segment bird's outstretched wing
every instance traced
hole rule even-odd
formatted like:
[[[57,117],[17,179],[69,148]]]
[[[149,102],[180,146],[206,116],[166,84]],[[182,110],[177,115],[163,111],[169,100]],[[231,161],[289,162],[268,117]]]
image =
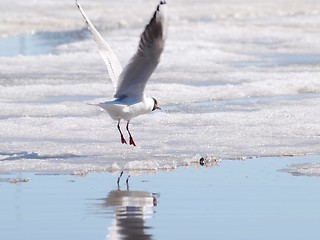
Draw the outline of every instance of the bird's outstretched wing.
[[[162,52],[164,47],[167,29],[166,8],[166,1],[161,1],[157,7],[152,18],[142,34],[139,45],[138,50],[132,58],[119,77],[116,90],[115,98],[122,98],[127,97],[142,98],[144,94],[144,90],[147,82],[149,78],[157,66],[160,60],[160,56]]]
[[[92,35],[98,47],[100,53],[107,67],[110,78],[111,79],[115,89],[117,88],[117,82],[121,72],[122,72],[122,68],[119,62],[119,61],[109,46],[105,41],[91,22],[83,10],[80,4],[76,0],[76,4],[81,13],[85,20],[88,28]]]

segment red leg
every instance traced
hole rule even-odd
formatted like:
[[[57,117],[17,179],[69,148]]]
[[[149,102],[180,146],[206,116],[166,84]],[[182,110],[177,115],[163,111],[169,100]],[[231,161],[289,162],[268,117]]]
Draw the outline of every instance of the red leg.
[[[127,144],[126,140],[124,138],[120,128],[120,121],[119,119],[117,127],[120,133],[121,137],[121,143],[123,144]]]
[[[127,123],[126,128],[129,134],[130,139],[129,142],[130,140],[130,145],[132,145],[136,146],[136,145],[129,130],[129,121],[127,121]]]

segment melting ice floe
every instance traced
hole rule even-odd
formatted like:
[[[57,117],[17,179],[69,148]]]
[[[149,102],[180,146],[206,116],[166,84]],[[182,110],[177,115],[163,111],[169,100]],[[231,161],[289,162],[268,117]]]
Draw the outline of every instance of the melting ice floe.
[[[290,173],[293,175],[298,176],[303,176],[301,175],[308,176],[320,176],[320,164],[316,162],[307,162],[309,163],[305,163],[293,164],[289,165],[288,168],[281,170]]]
[[[196,162],[203,156],[224,159],[259,156],[310,154],[320,154],[320,120],[318,116],[320,109],[320,53],[319,34],[320,16],[314,10],[320,3],[299,1],[288,9],[290,0],[285,6],[275,1],[269,1],[266,7],[247,0],[241,3],[215,3],[207,1],[197,5],[197,11],[189,11],[190,5],[177,1],[169,5],[171,19],[169,29],[168,42],[158,69],[151,79],[147,94],[158,99],[163,111],[137,118],[132,123],[132,132],[136,135],[137,148],[121,145],[115,124],[103,111],[86,104],[112,98],[112,85],[108,82],[104,65],[91,39],[65,43],[54,48],[55,55],[48,55],[0,57],[0,153],[0,171],[58,171],[62,172],[117,171],[124,168],[131,170],[147,170],[170,169]],[[143,7],[143,12],[137,11],[145,21],[135,20],[123,28],[106,30],[102,33],[124,64],[135,51],[140,31],[152,8],[151,2],[149,12]],[[128,17],[122,10],[125,3],[113,3],[115,11],[107,15],[97,9],[104,8],[102,1],[96,0],[91,10],[92,21],[98,25],[111,19],[122,19]],[[81,29],[83,22],[74,5],[74,14],[69,21],[71,26],[78,22]],[[47,31],[44,23],[42,31]],[[38,22],[46,20],[39,17]]]

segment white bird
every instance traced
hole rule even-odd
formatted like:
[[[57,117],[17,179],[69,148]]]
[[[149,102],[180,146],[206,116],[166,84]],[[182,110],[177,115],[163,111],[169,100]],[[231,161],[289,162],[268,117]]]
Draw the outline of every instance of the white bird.
[[[77,1],[75,2],[84,18],[89,29],[98,47],[100,53],[107,67],[109,75],[115,89],[114,100],[95,104],[108,112],[111,118],[118,121],[117,126],[121,136],[121,140],[122,144],[127,143],[121,131],[120,124],[121,119],[127,121],[126,129],[128,130],[130,145],[136,145],[129,130],[129,123],[131,119],[140,115],[145,114],[160,108],[155,98],[145,97],[144,92],[146,84],[148,80],[160,61],[160,57],[164,47],[167,30],[166,2],[161,0],[149,23],[140,37],[140,41],[137,52],[131,59],[123,71],[117,58],[111,49],[93,25]]]

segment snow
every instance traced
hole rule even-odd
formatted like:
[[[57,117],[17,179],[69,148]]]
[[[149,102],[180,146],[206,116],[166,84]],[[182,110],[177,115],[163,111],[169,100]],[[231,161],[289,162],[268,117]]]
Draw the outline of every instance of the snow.
[[[113,98],[112,85],[108,78],[105,67],[90,36],[79,34],[79,38],[67,38],[63,43],[50,40],[51,37],[83,32],[84,22],[74,3],[63,0],[55,1],[51,0],[26,2],[5,0],[0,3],[0,20],[7,23],[0,26],[0,34],[20,42],[19,47],[26,50],[12,55],[1,52],[0,63],[0,172],[25,171],[86,173],[92,171],[118,171],[122,169],[134,171],[156,171],[160,169],[170,169],[198,162],[201,157],[220,159],[239,159],[266,156],[320,154],[320,44],[318,40],[320,36],[320,2],[313,0],[274,0],[263,3],[251,0],[237,1],[186,1],[176,0],[168,1],[170,18],[168,39],[162,60],[147,87],[146,94],[157,98],[162,110],[131,120],[131,129],[137,147],[122,145],[116,125],[105,112],[89,104]],[[140,34],[155,7],[157,1],[122,1],[82,0],[81,4],[124,65],[135,52]],[[37,46],[32,38],[26,46],[22,40],[34,35],[43,36],[42,43],[46,45],[42,53],[36,52]],[[8,40],[0,40],[0,49],[7,48]]]

